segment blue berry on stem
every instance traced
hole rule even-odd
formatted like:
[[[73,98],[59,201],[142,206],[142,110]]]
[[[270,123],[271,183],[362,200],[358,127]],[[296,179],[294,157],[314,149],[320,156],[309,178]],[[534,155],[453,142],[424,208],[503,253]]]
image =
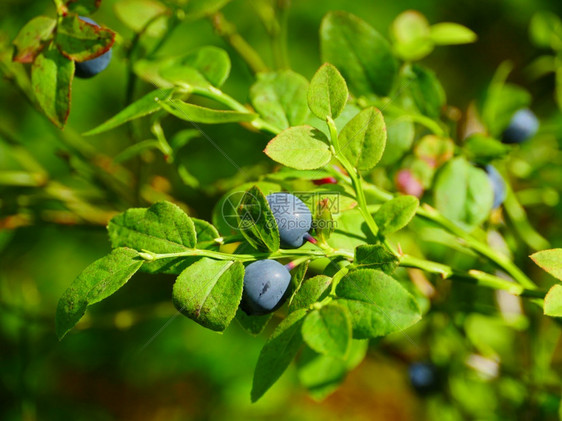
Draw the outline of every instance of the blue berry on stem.
[[[107,68],[111,60],[112,54],[111,48],[110,50],[98,57],[93,59],[82,62],[76,62],[75,71],[75,76],[81,78],[90,78],[98,74]],[[97,23],[91,19],[86,17],[80,17],[80,20],[99,27]]]
[[[533,137],[537,133],[539,126],[539,121],[533,112],[527,107],[516,112],[513,116],[508,126],[502,134],[502,142],[511,144],[523,142]]]
[[[297,248],[303,245],[305,240],[309,240],[310,236],[307,232],[311,229],[312,223],[312,216],[310,211],[304,202],[292,194],[286,193],[273,193],[266,197],[278,226],[281,242],[284,247]]]
[[[284,298],[291,281],[291,276],[287,268],[277,261],[268,259],[256,261],[248,265],[245,269],[243,292],[241,307],[248,315],[261,315],[271,313],[283,304]]]
[[[499,208],[504,201],[507,194],[505,181],[499,172],[491,165],[487,165],[485,168],[493,190],[494,196],[493,205],[493,209]]]

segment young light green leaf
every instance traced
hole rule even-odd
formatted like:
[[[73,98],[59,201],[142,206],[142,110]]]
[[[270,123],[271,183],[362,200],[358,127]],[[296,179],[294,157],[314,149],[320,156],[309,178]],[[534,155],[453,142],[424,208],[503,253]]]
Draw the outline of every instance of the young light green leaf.
[[[256,249],[265,249],[271,252],[277,251],[280,246],[280,239],[278,227],[275,219],[265,196],[257,186],[254,186],[244,194],[236,211],[239,219],[239,229],[248,242]]]
[[[529,26],[530,38],[538,47],[547,48],[551,48],[556,50],[562,48],[562,20],[554,13],[547,11],[539,11],[533,15]]]
[[[417,11],[409,10],[400,14],[394,21],[391,27],[391,35],[395,42],[393,47],[398,56],[407,61],[411,61],[418,60],[426,56],[433,51],[434,44],[430,37],[430,28],[429,23],[424,15]]]
[[[57,49],[53,48],[42,52],[38,55],[33,63],[31,79],[32,79],[32,88],[36,95],[37,102],[47,117],[56,125],[62,129],[65,125],[70,111],[71,97],[71,88],[74,72],[74,62],[66,58]]]
[[[242,328],[246,331],[253,335],[258,335],[263,332],[263,331],[273,316],[273,314],[259,315],[247,315],[243,310],[239,309],[236,314],[236,319]]]
[[[378,270],[360,269],[348,273],[337,286],[336,293],[339,298],[337,302],[347,307],[351,314],[353,327],[353,337],[359,339],[381,336],[406,329],[421,319],[419,307],[414,297],[393,278]]]
[[[211,124],[215,124],[241,122],[249,122],[255,119],[257,115],[250,112],[243,112],[224,110],[220,110],[207,108],[177,100],[169,99],[165,101],[160,101],[162,108],[171,114],[183,120],[193,122]]]
[[[242,296],[244,269],[242,263],[233,261],[220,261],[207,258],[203,258],[184,270],[178,277],[173,288],[173,303],[180,312],[204,327],[216,331],[224,331],[235,316]]]
[[[355,253],[354,264],[359,268],[366,268],[377,269],[389,274],[393,273],[399,263],[398,259],[387,247],[382,244],[364,244],[366,245],[361,245],[355,248]]]
[[[291,295],[288,301],[289,312],[293,311],[292,304],[296,294],[300,289],[305,278],[309,265],[309,261],[305,261],[307,262],[302,263],[292,270],[291,279],[290,289],[291,291]]]
[[[51,39],[54,30],[56,26],[56,20],[45,16],[38,16],[27,23],[19,32],[13,42],[16,50],[12,61],[23,63],[32,63],[37,55],[44,47],[47,41]]]
[[[466,27],[457,23],[443,22],[431,26],[430,31],[430,36],[434,43],[438,45],[455,45],[471,43],[475,42],[477,40],[477,36],[473,31]]]
[[[61,19],[57,27],[55,41],[62,54],[68,58],[80,62],[86,61],[100,56],[108,51],[113,46],[115,39],[115,33],[107,28],[103,28],[86,22],[82,20],[75,14],[69,14]]]
[[[340,70],[353,94],[357,96],[366,95],[374,93],[383,96],[388,94],[394,82],[398,66],[388,42],[372,27],[358,17],[343,11],[328,12],[321,23],[320,35],[322,60],[333,64]]]
[[[399,196],[383,204],[375,214],[374,219],[379,228],[379,233],[382,235],[388,235],[401,229],[407,225],[414,216],[419,205],[419,200],[413,196]]]
[[[139,33],[145,30],[148,36],[158,36],[166,27],[164,21],[157,20],[158,16],[166,16],[169,12],[167,7],[159,1],[155,0],[120,0],[114,4],[114,8],[115,14],[121,21],[135,32]],[[146,26],[150,24],[148,28]]]
[[[254,107],[264,120],[282,130],[286,129],[292,126],[302,125],[306,120],[309,114],[306,93],[308,89],[308,81],[302,76],[289,70],[270,73],[264,73],[258,74],[258,81],[250,88],[250,98]]]
[[[305,309],[326,296],[329,292],[329,287],[331,284],[332,279],[330,277],[323,275],[317,275],[317,276],[304,280],[300,286],[296,291],[289,304],[289,311],[293,312],[300,309]]]
[[[349,350],[351,342],[352,330],[351,319],[347,309],[337,304],[331,303],[313,311],[306,316],[302,328],[302,335],[305,342],[310,348],[319,353],[341,358],[345,358]]]
[[[354,167],[360,170],[369,170],[375,167],[380,160],[385,149],[387,133],[384,120],[381,112],[376,107],[371,107],[362,111],[345,125],[339,136],[339,142],[341,151]]]
[[[153,113],[161,109],[161,102],[169,99],[172,95],[174,89],[157,89],[147,94],[127,107],[105,122],[84,134],[86,136],[94,135],[102,133],[117,127],[127,122]]]
[[[343,77],[339,72],[336,67],[328,63],[321,66],[312,79],[308,92],[308,105],[311,111],[320,119],[325,121],[327,117],[336,118],[341,114],[347,102],[348,96],[348,91],[346,83]]]
[[[206,16],[209,16],[217,12],[232,0],[191,0],[188,2],[182,2],[182,8],[185,12],[188,18],[193,19],[199,19]]]
[[[83,316],[88,306],[103,300],[113,294],[127,282],[142,266],[143,262],[136,251],[126,248],[117,248],[108,255],[96,261],[90,265],[77,277],[59,300],[56,315],[56,332],[60,341],[66,334]]]
[[[544,314],[549,316],[556,317],[562,317],[562,285],[556,284],[550,289],[545,298],[544,303]]]
[[[292,168],[303,170],[316,169],[322,167],[328,163],[332,156],[327,139],[323,133],[316,129],[310,126],[296,126],[283,131],[269,142],[264,151],[269,157],[275,161]]]
[[[195,229],[193,221],[177,206],[168,202],[159,202],[148,208],[132,208],[112,218],[108,225],[108,232],[113,247],[129,247],[138,251],[147,250],[154,253],[172,253],[185,251],[194,248],[197,242]],[[142,269],[152,272],[158,272],[177,273],[185,268],[194,259],[178,258],[172,258],[147,262]]]
[[[540,267],[548,273],[558,279],[562,281],[562,248],[555,249],[545,250],[537,252],[530,256],[533,261]]]
[[[435,184],[434,195],[435,206],[443,215],[452,220],[471,226],[477,226],[488,217],[493,205],[493,191],[487,175],[484,171],[471,165],[461,156],[448,162],[438,174]]]
[[[297,353],[302,343],[301,327],[307,312],[303,309],[294,312],[288,315],[277,327],[262,349],[260,353],[254,374],[253,383],[251,394],[251,401],[255,402],[276,382],[286,369]]]
[[[349,352],[347,358],[343,359],[326,355],[319,354],[307,347],[302,352],[297,363],[299,380],[303,386],[305,386],[314,399],[321,400],[337,389],[339,385],[343,382],[348,372],[358,366],[365,357],[368,349],[368,341],[364,340],[352,340]]]

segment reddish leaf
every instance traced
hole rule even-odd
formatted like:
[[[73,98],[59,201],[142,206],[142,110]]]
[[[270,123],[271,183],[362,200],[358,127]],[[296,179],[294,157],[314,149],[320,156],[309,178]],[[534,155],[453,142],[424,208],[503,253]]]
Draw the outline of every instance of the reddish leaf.
[[[86,61],[100,56],[105,53],[113,46],[115,38],[115,33],[109,29],[100,27],[83,21],[76,15],[68,15],[62,19],[57,28],[57,32],[55,40],[60,51],[68,58],[80,62]]]

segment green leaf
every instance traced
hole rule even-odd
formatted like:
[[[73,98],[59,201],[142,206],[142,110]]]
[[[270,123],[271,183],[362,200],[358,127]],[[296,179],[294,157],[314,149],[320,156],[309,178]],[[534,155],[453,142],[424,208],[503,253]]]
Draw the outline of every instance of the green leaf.
[[[158,16],[168,15],[168,8],[158,0],[121,0],[114,4],[115,15],[126,25],[135,32],[139,33],[146,29],[148,36],[156,36],[167,28],[163,21],[157,20]],[[147,29],[146,27],[150,22],[150,25]]]
[[[548,273],[558,279],[562,281],[562,249],[558,248],[559,249],[553,249],[540,251],[530,256],[533,261],[540,267]]]
[[[470,227],[478,225],[488,217],[493,205],[493,191],[487,175],[483,170],[473,167],[461,156],[448,162],[438,174],[435,184],[434,193],[434,202],[437,209],[446,217],[454,221],[466,224]]]
[[[375,167],[382,157],[386,143],[386,129],[384,120],[381,112],[376,107],[370,107],[362,111],[344,126],[339,136],[339,143],[341,151],[354,167],[360,170],[369,170]]]
[[[232,0],[191,0],[187,2],[182,2],[182,7],[185,12],[189,18],[194,19],[199,19],[206,16],[209,16],[217,12]]]
[[[425,136],[417,142],[414,152],[416,157],[428,164],[433,169],[437,169],[450,160],[454,155],[456,146],[453,140],[447,137],[442,137],[430,134]]]
[[[310,126],[296,126],[285,130],[270,141],[264,151],[273,160],[289,167],[302,170],[307,170],[321,168],[329,162],[332,156],[327,139],[323,133],[316,129]]]
[[[101,4],[101,0],[67,0],[66,5],[68,11],[81,15],[89,15],[97,11]]]
[[[53,48],[43,52],[38,55],[33,63],[31,79],[32,79],[32,88],[36,95],[37,102],[47,117],[56,125],[62,129],[65,125],[70,111],[71,97],[71,88],[74,72],[74,62],[66,58],[57,50]]]
[[[252,402],[256,402],[279,378],[283,373],[296,355],[302,343],[301,327],[307,310],[299,310],[288,315],[277,327],[262,349],[260,353],[254,374],[251,396]]]
[[[415,127],[411,120],[407,119],[392,117],[385,115],[384,117],[387,129],[387,140],[384,152],[380,162],[380,166],[388,166],[397,162],[406,152],[410,150],[413,144],[415,135]]]
[[[297,269],[292,270],[291,279],[291,283],[290,288],[292,292],[290,297],[288,301],[289,312],[293,312],[292,304],[295,296],[304,281],[309,265],[309,261],[305,261],[307,262],[302,263],[295,268]]]
[[[200,243],[205,242],[213,241],[221,236],[215,227],[207,221],[192,217],[191,219],[194,225],[197,240],[198,248]]]
[[[336,289],[337,296],[341,298],[336,301],[347,307],[351,314],[353,326],[353,337],[359,339],[369,338],[388,335],[388,334],[406,329],[421,319],[421,315],[415,298],[393,278],[380,271],[368,269],[360,269],[349,273],[341,280]]]
[[[249,122],[257,118],[257,115],[249,112],[244,112],[221,110],[207,108],[174,99],[168,99],[168,100],[160,102],[162,108],[171,114],[183,120],[198,123],[215,124],[241,122]]]
[[[556,317],[562,317],[562,285],[556,284],[550,289],[545,298],[544,305],[544,314],[549,316]]]
[[[271,252],[277,251],[280,246],[280,240],[278,226],[265,196],[257,186],[254,186],[246,192],[242,198],[239,206],[236,211],[240,222],[239,227],[243,235],[250,244],[257,249],[265,249]]]
[[[302,327],[302,335],[305,342],[310,348],[319,353],[341,358],[345,358],[349,350],[351,341],[352,329],[350,316],[346,308],[335,303],[331,303],[309,313],[306,317]]]
[[[312,79],[308,92],[308,105],[311,111],[320,119],[325,121],[327,117],[336,118],[341,114],[345,107],[349,95],[346,83],[343,77],[335,67],[328,62],[321,66]]]
[[[135,73],[141,78],[150,83],[163,88],[169,88],[178,85],[188,89],[191,87],[196,87],[206,89],[210,89],[211,86],[220,87],[229,76],[231,65],[230,59],[227,53],[222,49],[212,46],[204,46],[181,56],[176,57],[162,58],[155,60],[139,60],[135,63],[134,68]]]
[[[529,30],[531,39],[538,47],[547,48],[558,50],[562,48],[562,20],[554,13],[547,11],[539,11],[533,15],[530,23]]]
[[[88,136],[102,133],[117,127],[132,120],[154,113],[162,108],[161,102],[169,99],[173,93],[173,89],[157,89],[147,94],[138,100],[128,106],[113,117],[95,128],[83,134]]]
[[[431,53],[434,48],[434,44],[430,37],[430,28],[429,23],[424,15],[417,11],[409,10],[400,14],[394,21],[391,27],[391,35],[395,42],[393,47],[398,56],[407,61],[412,61],[421,59]]]
[[[313,223],[316,234],[319,241],[325,243],[330,237],[333,231],[334,231],[335,225],[332,214],[330,210],[330,206],[329,199],[325,199],[319,201],[313,220]]]
[[[55,41],[62,54],[68,58],[80,62],[86,61],[100,56],[108,51],[113,46],[115,39],[115,33],[107,28],[103,28],[86,22],[82,20],[75,14],[64,16],[57,26]]]
[[[373,217],[379,228],[380,235],[388,235],[401,229],[407,225],[414,216],[419,205],[419,200],[413,196],[399,196],[383,204]]]
[[[378,269],[388,274],[393,273],[399,263],[399,259],[383,244],[367,244],[365,245],[361,245],[355,248],[355,252],[354,265],[360,268],[365,268]]]
[[[468,159],[479,164],[487,164],[494,160],[500,159],[507,155],[511,149],[510,147],[495,139],[481,134],[474,134],[465,140],[465,143],[463,149]]]
[[[302,309],[306,309],[316,302],[322,300],[329,292],[329,288],[331,284],[332,280],[330,277],[323,275],[317,275],[317,276],[304,280],[300,286],[296,291],[289,305],[289,311],[292,312]]]
[[[413,65],[411,68],[411,75],[412,79],[409,88],[414,102],[421,113],[435,119],[437,119],[441,113],[441,108],[445,105],[446,99],[445,92],[439,80],[433,71],[420,65]]]
[[[462,25],[456,23],[444,22],[430,26],[430,37],[436,45],[455,45],[471,43],[475,42],[477,40],[477,36],[473,31]]]
[[[482,119],[490,134],[494,137],[499,138],[501,134],[509,124],[511,119],[515,113],[522,108],[528,107],[531,101],[531,96],[528,91],[518,86],[510,84],[493,83],[488,92],[484,105],[482,113]]]
[[[12,61],[23,63],[32,63],[39,52],[43,49],[47,41],[49,41],[52,37],[53,32],[56,26],[56,20],[45,16],[38,16],[27,23],[19,32],[13,42],[16,50]]]
[[[143,260],[139,258],[136,251],[126,248],[117,248],[108,255],[96,261],[90,265],[77,277],[59,300],[56,313],[56,332],[60,341],[67,333],[83,316],[88,306],[96,303],[110,296],[123,286],[139,269],[143,265]]]
[[[250,98],[254,107],[264,120],[281,130],[294,126],[302,125],[308,117],[308,109],[306,93],[308,89],[308,81],[302,76],[289,70],[279,72],[258,74],[258,79],[250,89]]]
[[[307,388],[314,399],[321,400],[337,389],[339,385],[343,382],[348,372],[358,366],[365,357],[368,349],[368,341],[362,340],[352,340],[348,355],[345,359],[319,354],[307,347],[303,351],[299,357],[298,364],[298,374],[299,380],[303,386]]]
[[[132,208],[112,218],[108,225],[108,232],[113,247],[129,247],[138,251],[147,250],[157,254],[182,252],[194,248],[196,244],[196,234],[193,221],[177,206],[168,202],[159,202],[148,208]],[[168,258],[146,263],[142,268],[150,272],[158,272],[177,273],[194,260],[187,258]]]
[[[243,310],[239,309],[236,314],[236,319],[242,328],[246,331],[253,335],[258,335],[263,332],[263,331],[273,316],[272,313],[264,315],[247,315]]]
[[[184,270],[178,277],[173,288],[173,303],[180,312],[204,327],[216,331],[224,331],[235,316],[242,296],[244,272],[243,263],[232,261],[220,261],[207,258],[203,258]]]
[[[389,43],[374,29],[364,21],[353,15],[342,11],[328,12],[321,23],[320,36],[322,61],[331,63],[337,67],[344,77],[352,93],[357,96],[372,94],[383,95],[389,94],[394,82],[397,72],[398,64],[392,53]]]

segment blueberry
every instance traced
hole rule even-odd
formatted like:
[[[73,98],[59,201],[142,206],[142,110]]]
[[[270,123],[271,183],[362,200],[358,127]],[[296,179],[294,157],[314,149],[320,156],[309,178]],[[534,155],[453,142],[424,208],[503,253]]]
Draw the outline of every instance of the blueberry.
[[[306,235],[310,229],[312,224],[312,215],[306,204],[294,195],[287,193],[274,193],[267,196],[267,200],[278,225],[281,242],[283,246],[295,248],[302,246]]]
[[[499,208],[505,199],[507,194],[506,189],[506,185],[504,180],[499,172],[491,165],[486,165],[485,169],[488,175],[494,193],[493,210]]]
[[[502,142],[511,144],[514,143],[520,143],[532,137],[537,133],[539,126],[539,121],[533,112],[529,109],[525,108],[518,111],[514,114],[508,126],[502,134]]]
[[[93,59],[82,62],[76,62],[75,72],[75,76],[81,78],[90,78],[96,75],[106,69],[110,62],[112,55],[112,50],[110,50],[98,57]],[[99,27],[97,23],[91,19],[86,17],[80,17],[81,20],[96,26]]]
[[[436,391],[438,388],[439,383],[438,379],[438,375],[435,365],[428,363],[419,362],[409,365],[408,372],[411,385],[419,394],[427,394]]]
[[[285,266],[278,262],[273,260],[259,260],[248,265],[245,270],[242,302],[240,307],[249,315],[261,315],[270,313],[282,305],[283,299],[291,281],[291,275]]]

